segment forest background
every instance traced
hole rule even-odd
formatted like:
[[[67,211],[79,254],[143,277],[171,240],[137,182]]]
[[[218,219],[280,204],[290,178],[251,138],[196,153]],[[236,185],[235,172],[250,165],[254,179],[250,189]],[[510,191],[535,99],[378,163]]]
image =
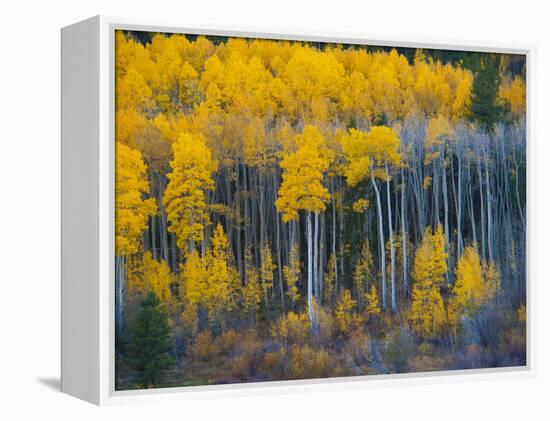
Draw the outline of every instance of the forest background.
[[[116,187],[117,375],[120,387],[195,384],[513,365],[525,363],[525,60],[522,56],[195,37],[117,33]],[[152,326],[159,330],[152,343],[142,343]]]

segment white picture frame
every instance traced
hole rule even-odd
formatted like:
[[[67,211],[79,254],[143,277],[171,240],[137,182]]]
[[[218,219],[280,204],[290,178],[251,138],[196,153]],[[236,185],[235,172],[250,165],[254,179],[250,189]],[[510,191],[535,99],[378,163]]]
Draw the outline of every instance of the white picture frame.
[[[61,391],[98,405],[219,396],[237,396],[266,393],[290,393],[307,391],[344,389],[351,387],[378,387],[396,384],[441,383],[493,378],[511,378],[533,376],[536,371],[533,331],[535,282],[531,279],[533,232],[533,203],[531,195],[533,188],[534,143],[531,137],[532,95],[534,91],[532,72],[536,48],[531,45],[491,44],[480,42],[463,44],[454,40],[406,39],[401,38],[381,39],[370,34],[317,32],[296,29],[258,28],[232,25],[220,26],[149,20],[138,20],[101,16],[97,16],[62,29],[62,244],[62,364]],[[312,380],[299,380],[244,384],[182,387],[150,390],[114,391],[114,239],[114,33],[116,29],[146,31],[312,41],[455,50],[525,54],[527,58],[527,205],[529,217],[527,247],[527,365],[523,367],[366,376]]]

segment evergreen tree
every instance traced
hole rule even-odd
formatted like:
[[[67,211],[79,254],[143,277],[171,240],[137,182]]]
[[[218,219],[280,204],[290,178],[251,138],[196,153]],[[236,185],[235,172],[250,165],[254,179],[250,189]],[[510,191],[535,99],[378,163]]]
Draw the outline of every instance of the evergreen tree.
[[[475,122],[488,131],[492,131],[496,123],[503,116],[504,108],[499,100],[500,72],[499,68],[500,62],[500,56],[495,54],[484,54],[480,59],[475,70],[475,75],[472,87],[472,96],[469,117],[471,121]]]
[[[154,386],[158,383],[161,372],[165,369],[171,366],[174,362],[173,358],[168,354],[171,348],[169,337],[170,330],[167,316],[161,305],[160,301],[154,292],[151,292],[141,301],[138,313],[131,327],[130,337],[128,347],[128,365],[136,372],[135,376],[135,380],[140,386],[145,387]]]

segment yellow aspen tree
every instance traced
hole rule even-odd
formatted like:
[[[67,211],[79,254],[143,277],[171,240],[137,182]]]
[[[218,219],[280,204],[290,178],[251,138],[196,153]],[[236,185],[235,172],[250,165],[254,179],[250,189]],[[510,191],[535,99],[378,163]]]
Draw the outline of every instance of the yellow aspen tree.
[[[156,213],[156,207],[154,199],[143,199],[144,195],[149,193],[149,184],[147,178],[147,167],[144,162],[139,151],[117,142],[115,148],[115,246],[115,280],[117,309],[116,316],[116,326],[119,332],[124,328],[124,301],[127,265],[128,257],[138,252],[143,232],[147,229],[148,218]]]
[[[154,292],[155,294],[164,305],[170,305],[172,299],[171,286],[174,281],[174,277],[167,263],[163,260],[159,261],[153,258],[151,252],[145,252],[143,256],[143,277],[144,289],[143,294],[146,295],[150,292]]]
[[[378,221],[378,230],[380,253],[380,264],[382,279],[382,307],[386,309],[385,246],[382,207],[377,179],[385,180],[388,191],[391,178],[389,172],[388,165],[396,166],[400,164],[400,157],[399,150],[400,140],[395,131],[387,126],[373,126],[368,133],[355,129],[351,129],[340,138],[346,161],[344,172],[348,185],[353,187],[366,178],[370,178],[376,197]],[[395,251],[390,241],[391,273],[391,299],[392,311],[397,312],[397,300],[395,280]],[[393,226],[390,200],[388,194],[388,203],[387,212],[390,238],[393,237],[392,226]]]
[[[361,317],[356,313],[357,302],[352,297],[350,291],[346,289],[336,304],[335,315],[335,319],[337,328],[340,333],[345,336],[349,335],[354,330],[358,328],[361,324]]]
[[[353,275],[354,285],[356,289],[356,294],[360,308],[362,309],[365,294],[369,289],[369,284],[372,280],[373,259],[368,239],[366,239],[363,244],[359,258],[355,267]]]
[[[485,302],[490,302],[496,297],[499,292],[500,288],[500,272],[494,261],[491,261],[483,264],[483,269],[482,271],[484,275],[483,278],[482,292],[483,298]]]
[[[439,177],[438,172],[440,172],[443,197],[444,216],[445,250],[449,254],[450,247],[449,208],[449,204],[447,188],[447,171],[445,167],[445,144],[453,139],[455,134],[452,126],[450,120],[440,113],[437,116],[430,119],[428,125],[426,132],[426,137],[424,143],[426,152],[424,161],[425,165],[432,165],[433,169],[434,177]],[[446,275],[448,283],[450,281],[450,268]],[[436,214],[439,210],[439,209],[436,210]]]
[[[121,143],[116,143],[115,191],[115,255],[120,256],[127,256],[138,252],[140,239],[147,226],[148,217],[156,214],[156,207],[154,199],[143,199],[144,195],[149,193],[149,183],[147,179],[147,168],[139,152]]]
[[[412,302],[410,310],[410,319],[413,330],[424,339],[431,339],[439,334],[443,328],[446,320],[444,305],[440,290],[447,268],[445,248],[445,240],[441,225],[439,225],[433,234],[430,226],[426,228],[423,240],[415,255],[413,270],[413,281]]]
[[[276,266],[273,261],[271,249],[267,243],[261,251],[260,278],[261,285],[264,292],[264,297],[266,306],[268,305],[268,301],[269,293],[273,291],[273,287],[274,273]]]
[[[123,77],[119,77],[117,80],[115,89],[116,89],[115,103],[117,111],[131,109],[139,110],[146,109],[152,99],[152,92],[142,74],[133,68],[130,68]]]
[[[232,276],[229,257],[229,243],[221,224],[217,224],[212,237],[212,245],[210,253],[207,254],[207,267],[205,291],[205,306],[208,311],[208,317],[211,324],[216,325],[221,325],[223,321],[223,316],[230,307]]]
[[[366,314],[368,318],[379,316],[381,312],[380,307],[377,289],[375,285],[372,285],[369,292],[367,294],[367,299]]]
[[[525,115],[526,105],[526,92],[525,81],[521,77],[517,76],[512,80],[501,84],[498,95],[500,99],[508,104],[511,112],[517,116]]]
[[[281,163],[283,170],[283,177],[276,202],[278,211],[283,213],[283,221],[297,220],[299,210],[305,210],[307,223],[308,265],[308,310],[313,332],[317,330],[317,322],[313,302],[313,266],[317,264],[316,259],[314,264],[313,249],[312,212],[318,217],[318,213],[324,210],[330,198],[328,190],[323,184],[324,174],[328,169],[332,159],[332,155],[326,146],[325,140],[317,127],[309,125],[304,127],[302,133],[296,136],[296,142],[297,150],[291,154],[286,154]]]
[[[498,292],[499,275],[498,271],[493,263],[483,264],[481,263],[477,249],[477,245],[473,244],[465,248],[463,253],[458,262],[455,271],[456,280],[453,288],[448,311],[450,325],[456,330],[460,317],[471,317],[484,306],[491,302]]]
[[[290,301],[293,310],[300,299],[300,292],[297,285],[300,278],[301,271],[300,270],[300,262],[298,256],[298,250],[296,245],[292,245],[287,265],[285,265],[283,269],[283,273],[287,289],[286,293]]]
[[[207,274],[206,259],[201,257],[195,249],[187,254],[185,262],[180,265],[179,282],[178,287],[179,297],[182,299],[183,309],[181,316],[183,326],[186,332],[193,336],[198,333],[198,320],[199,307],[204,307],[206,302],[206,282]]]
[[[253,264],[252,253],[249,247],[246,252],[245,261],[246,281],[246,285],[242,288],[243,304],[245,311],[255,317],[257,312],[259,311],[262,298],[262,289],[257,271]]]
[[[336,260],[332,254],[328,257],[328,266],[327,270],[324,275],[323,290],[323,300],[325,304],[331,305],[333,298],[335,294],[336,284],[336,275],[337,269],[335,265]]]
[[[204,242],[204,227],[211,222],[207,210],[207,202],[206,193],[214,189],[214,182],[212,175],[217,167],[217,163],[213,158],[210,150],[201,136],[190,133],[182,133],[173,147],[173,160],[169,162],[173,171],[167,175],[169,181],[163,199],[166,208],[169,225],[168,230],[176,234],[178,247],[182,250],[193,250],[196,242]]]

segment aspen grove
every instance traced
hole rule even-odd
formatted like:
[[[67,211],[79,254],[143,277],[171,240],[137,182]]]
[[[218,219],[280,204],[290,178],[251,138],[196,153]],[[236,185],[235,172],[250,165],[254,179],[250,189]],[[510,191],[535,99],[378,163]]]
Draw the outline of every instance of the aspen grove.
[[[367,46],[116,31],[115,157],[115,264],[116,389],[127,389],[526,365],[526,119],[525,56]]]

